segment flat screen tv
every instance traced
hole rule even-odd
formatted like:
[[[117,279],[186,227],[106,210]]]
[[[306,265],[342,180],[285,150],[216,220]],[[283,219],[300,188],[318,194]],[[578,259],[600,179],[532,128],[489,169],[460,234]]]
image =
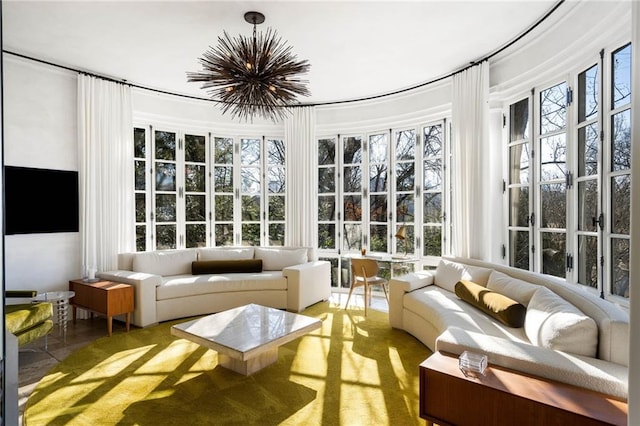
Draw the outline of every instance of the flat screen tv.
[[[72,171],[6,166],[4,166],[4,207],[5,235],[44,233],[79,232],[79,198],[78,171]]]

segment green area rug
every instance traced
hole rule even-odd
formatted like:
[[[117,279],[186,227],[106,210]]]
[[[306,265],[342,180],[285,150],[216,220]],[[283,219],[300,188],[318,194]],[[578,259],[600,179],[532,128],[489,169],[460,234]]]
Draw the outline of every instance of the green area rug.
[[[25,425],[77,424],[82,425],[210,425],[221,424],[300,425],[417,425],[425,423],[419,417],[419,364],[431,354],[428,348],[406,332],[389,328],[387,313],[369,310],[366,318],[360,308],[346,309],[324,302],[311,307],[302,313],[323,320],[322,327],[279,348],[278,362],[248,377],[243,376],[219,366],[216,352],[170,335],[170,326],[181,321],[172,321],[156,326],[102,338],[70,355],[41,380],[26,403]]]

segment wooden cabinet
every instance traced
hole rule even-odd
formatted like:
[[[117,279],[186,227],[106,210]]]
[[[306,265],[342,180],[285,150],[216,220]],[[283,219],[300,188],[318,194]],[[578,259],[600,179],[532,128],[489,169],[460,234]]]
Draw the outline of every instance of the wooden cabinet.
[[[130,316],[134,309],[134,296],[133,287],[128,284],[110,281],[106,281],[88,282],[81,279],[69,281],[69,290],[74,291],[75,295],[70,301],[72,307],[73,321],[76,322],[76,309],[80,308],[107,316],[107,325],[109,337],[112,335],[112,316],[126,314],[126,328],[128,333],[130,326]]]
[[[587,426],[592,425],[626,425],[628,408],[627,403],[593,391],[546,379],[525,375],[515,371],[491,365],[485,370],[485,375],[471,376],[467,377],[458,369],[458,358],[437,352],[420,364],[420,415],[428,424],[435,423],[441,426],[450,425],[516,425],[520,426],[539,425]]]

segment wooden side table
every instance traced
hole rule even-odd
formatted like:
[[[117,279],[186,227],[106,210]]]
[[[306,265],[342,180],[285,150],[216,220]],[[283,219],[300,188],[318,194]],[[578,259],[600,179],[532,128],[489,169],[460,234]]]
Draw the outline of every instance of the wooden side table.
[[[76,308],[86,309],[92,313],[99,313],[107,316],[107,321],[108,335],[112,336],[112,318],[116,315],[126,314],[126,327],[127,333],[130,329],[130,316],[134,309],[134,290],[132,286],[128,284],[103,280],[99,280],[96,282],[91,282],[80,279],[69,281],[69,290],[74,291],[75,295],[70,301],[72,308],[73,323],[76,323]]]
[[[561,425],[565,426],[610,425],[627,425],[628,403],[603,394],[548,379],[530,376],[508,369],[491,365],[486,368],[485,375],[471,376],[467,377],[459,370],[457,357],[437,352],[420,364],[420,415],[429,424],[436,423],[440,425],[487,425],[498,424],[523,426],[532,425]]]

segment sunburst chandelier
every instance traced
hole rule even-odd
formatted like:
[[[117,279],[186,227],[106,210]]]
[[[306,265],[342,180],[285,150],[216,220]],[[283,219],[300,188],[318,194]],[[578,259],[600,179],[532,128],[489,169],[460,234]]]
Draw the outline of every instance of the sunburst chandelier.
[[[288,113],[287,107],[297,104],[297,95],[309,96],[310,92],[306,86],[308,82],[298,76],[309,71],[310,65],[307,60],[298,61],[296,55],[292,54],[292,47],[283,42],[276,32],[268,28],[265,34],[256,32],[256,26],[264,22],[265,16],[258,12],[247,12],[244,16],[245,21],[253,25],[253,37],[247,37],[240,35],[232,39],[225,30],[218,40],[218,46],[214,48],[210,46],[198,60],[204,69],[198,72],[187,72],[188,82],[203,82],[202,89],[207,89],[211,98],[221,104],[223,114],[230,111],[232,117],[247,120],[257,115],[276,121],[285,117]]]

